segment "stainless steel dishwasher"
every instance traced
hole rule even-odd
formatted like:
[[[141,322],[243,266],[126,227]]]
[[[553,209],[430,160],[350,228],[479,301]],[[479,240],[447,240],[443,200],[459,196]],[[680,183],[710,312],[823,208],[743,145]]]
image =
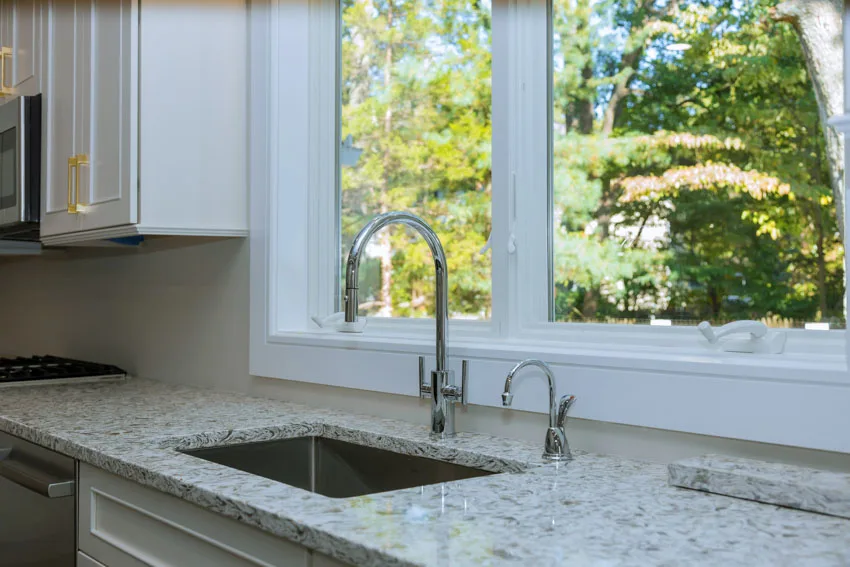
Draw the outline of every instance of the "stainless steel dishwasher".
[[[0,567],[71,567],[75,565],[76,545],[75,522],[75,465],[74,460],[39,446],[0,432]]]

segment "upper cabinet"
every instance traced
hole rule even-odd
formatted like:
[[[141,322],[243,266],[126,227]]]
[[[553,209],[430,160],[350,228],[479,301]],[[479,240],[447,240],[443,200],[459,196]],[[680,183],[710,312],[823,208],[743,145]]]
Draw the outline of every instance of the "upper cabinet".
[[[47,1],[41,18],[43,67],[42,85],[44,116],[42,241],[48,245],[142,234],[237,236],[247,234],[246,120],[246,8],[244,0],[221,0],[199,3],[174,3],[163,0],[59,0]]]
[[[0,100],[4,101],[10,97],[21,94],[26,95],[37,94],[39,90],[40,52],[40,43],[41,0],[0,0],[0,63]]]

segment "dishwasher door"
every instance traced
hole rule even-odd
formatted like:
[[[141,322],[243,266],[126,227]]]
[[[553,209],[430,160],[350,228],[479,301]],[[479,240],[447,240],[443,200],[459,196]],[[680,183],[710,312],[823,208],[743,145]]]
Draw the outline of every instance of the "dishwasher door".
[[[76,526],[75,465],[72,459],[9,435],[0,432],[0,567],[74,567],[76,551]]]

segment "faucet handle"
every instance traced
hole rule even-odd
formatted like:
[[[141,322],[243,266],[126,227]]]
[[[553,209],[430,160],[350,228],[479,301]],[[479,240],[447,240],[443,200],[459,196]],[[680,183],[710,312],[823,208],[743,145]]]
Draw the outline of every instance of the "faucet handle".
[[[460,386],[452,383],[454,375],[452,371],[447,371],[449,378],[449,383],[445,385],[441,388],[441,392],[446,399],[452,403],[460,403],[464,406],[468,405],[468,370],[469,364],[467,360],[462,360],[462,374]]]
[[[576,400],[576,397],[573,395],[566,395],[561,397],[559,405],[558,413],[557,418],[557,426],[563,429],[565,425],[567,414],[569,410]]]
[[[430,398],[432,394],[431,384],[425,380],[425,362],[423,356],[419,356],[418,359],[419,383],[419,397],[426,399]]]
[[[461,403],[464,407],[468,405],[468,390],[469,368],[469,361],[464,359],[462,362],[461,385]]]

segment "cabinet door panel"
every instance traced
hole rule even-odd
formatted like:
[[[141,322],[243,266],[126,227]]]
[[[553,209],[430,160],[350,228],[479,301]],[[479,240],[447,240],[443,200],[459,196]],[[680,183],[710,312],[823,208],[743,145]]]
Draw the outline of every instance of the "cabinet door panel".
[[[134,483],[81,463],[79,477],[79,505],[78,538],[80,550],[112,567],[172,566],[271,567],[310,567],[311,552],[306,548],[157,491]]]
[[[36,69],[37,61],[37,32],[40,13],[39,1],[35,0],[14,0],[12,8],[11,43],[13,48],[11,75],[11,83],[20,94],[30,95],[38,93],[38,85]]]
[[[78,552],[77,559],[77,567],[106,567],[101,563],[93,559],[87,555],[81,552]]]
[[[131,4],[130,0],[95,3],[87,2],[86,23],[78,26],[79,34],[84,38],[87,51],[78,92],[82,98],[79,115],[84,117],[82,132],[77,137],[81,148],[87,148],[89,165],[81,168],[81,193],[87,209],[82,218],[82,230],[88,230],[137,223],[137,195],[129,176],[130,158],[130,42]]]
[[[78,231],[80,226],[79,215],[68,213],[68,188],[69,180],[68,161],[75,153],[74,127],[75,123],[75,23],[74,4],[65,0],[51,1],[44,25],[43,43],[46,65],[43,111],[44,134],[42,150],[43,168],[43,189],[41,235],[47,236]]]

